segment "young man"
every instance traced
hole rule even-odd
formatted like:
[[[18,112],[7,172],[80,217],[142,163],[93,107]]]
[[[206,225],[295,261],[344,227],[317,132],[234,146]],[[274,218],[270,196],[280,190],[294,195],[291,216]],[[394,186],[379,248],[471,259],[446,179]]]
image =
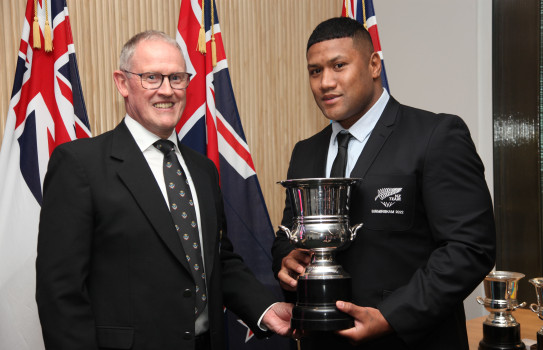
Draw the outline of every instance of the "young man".
[[[233,249],[227,234],[217,170],[209,159],[178,143],[175,127],[184,109],[189,78],[182,53],[177,43],[162,32],[148,31],[136,35],[126,43],[121,52],[120,69],[114,72],[114,80],[125,101],[127,115],[115,129],[95,138],[78,140],[57,147],[51,157],[45,181],[38,242],[36,296],[46,349],[116,349],[155,350],[159,349],[206,350],[224,349],[223,305],[239,315],[258,335],[265,335],[265,328],[283,335],[289,334],[290,305],[276,302],[275,297],[258,282]]]
[[[451,350],[468,349],[463,301],[493,267],[495,258],[495,232],[492,203],[484,177],[484,169],[464,122],[457,116],[433,113],[401,105],[383,89],[380,77],[381,63],[379,55],[374,51],[369,34],[359,22],[348,18],[333,18],[319,24],[310,36],[307,47],[307,60],[310,86],[317,104],[323,113],[333,123],[312,137],[297,143],[292,153],[287,178],[329,177],[338,149],[337,134],[349,132],[345,177],[363,179],[353,190],[350,208],[350,224],[365,224],[348,249],[337,253],[336,259],[352,277],[353,304],[338,300],[337,307],[355,318],[355,327],[335,333],[322,333],[303,338],[302,349],[429,349]],[[295,250],[284,235],[278,233],[273,249],[274,271],[285,291],[295,291],[296,277],[309,262],[309,256],[303,251]],[[287,198],[282,225],[292,226],[292,210]]]

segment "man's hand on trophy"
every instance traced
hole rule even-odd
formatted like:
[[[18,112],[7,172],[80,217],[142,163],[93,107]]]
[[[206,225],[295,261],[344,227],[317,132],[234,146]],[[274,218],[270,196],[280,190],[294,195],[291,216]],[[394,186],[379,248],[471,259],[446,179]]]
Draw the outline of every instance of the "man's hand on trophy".
[[[305,271],[305,267],[310,263],[311,259],[311,251],[304,249],[293,249],[287,256],[283,258],[282,263],[281,269],[278,273],[278,277],[280,284],[282,288],[288,291],[295,291],[297,286],[297,276],[301,274]]]
[[[354,318],[355,324],[353,328],[337,331],[337,334],[346,338],[349,339],[352,344],[356,345],[371,339],[380,337],[393,332],[393,329],[378,309],[367,307],[361,307],[351,303],[342,301],[337,301],[336,306],[339,310],[353,317]]]

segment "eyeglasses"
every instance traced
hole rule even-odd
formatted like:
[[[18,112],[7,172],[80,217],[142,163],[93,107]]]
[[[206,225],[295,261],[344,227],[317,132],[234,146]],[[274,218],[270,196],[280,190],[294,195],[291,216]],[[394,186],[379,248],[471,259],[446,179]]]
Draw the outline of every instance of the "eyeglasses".
[[[163,82],[165,77],[167,77],[169,81],[170,85],[172,89],[181,90],[186,89],[189,85],[191,74],[186,72],[179,72],[166,75],[159,73],[154,72],[136,73],[125,70],[121,70],[124,72],[139,76],[141,79],[141,84],[144,89],[148,89],[152,90],[159,89]]]

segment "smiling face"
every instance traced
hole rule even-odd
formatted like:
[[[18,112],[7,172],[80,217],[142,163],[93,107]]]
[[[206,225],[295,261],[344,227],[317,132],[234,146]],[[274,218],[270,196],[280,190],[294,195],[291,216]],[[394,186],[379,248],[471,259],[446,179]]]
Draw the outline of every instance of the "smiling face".
[[[379,55],[373,51],[370,45],[360,40],[355,41],[349,37],[326,40],[312,45],[307,52],[308,69],[310,86],[317,104],[327,119],[339,122],[346,130],[363,116],[378,100],[383,90],[380,78],[381,64]]]
[[[115,82],[119,91],[124,98],[127,114],[151,132],[164,139],[169,137],[180,119],[186,103],[186,90],[176,90],[172,89],[167,78],[165,78],[160,88],[155,90],[150,90],[142,88],[140,76],[118,70],[114,72]],[[159,39],[142,40],[137,44],[127,70],[136,73],[153,72],[168,75],[173,73],[186,71],[184,59],[178,48],[171,44]]]

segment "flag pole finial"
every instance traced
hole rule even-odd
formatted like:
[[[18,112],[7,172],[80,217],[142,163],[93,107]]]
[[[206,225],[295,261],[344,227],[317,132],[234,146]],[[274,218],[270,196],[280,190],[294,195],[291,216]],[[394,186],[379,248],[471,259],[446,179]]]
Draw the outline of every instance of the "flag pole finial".
[[[205,4],[205,0],[202,0],[202,4],[201,8],[202,10],[201,19],[201,23],[199,33],[197,49],[201,54],[206,54],[206,49],[205,28],[205,13],[204,8]]]

